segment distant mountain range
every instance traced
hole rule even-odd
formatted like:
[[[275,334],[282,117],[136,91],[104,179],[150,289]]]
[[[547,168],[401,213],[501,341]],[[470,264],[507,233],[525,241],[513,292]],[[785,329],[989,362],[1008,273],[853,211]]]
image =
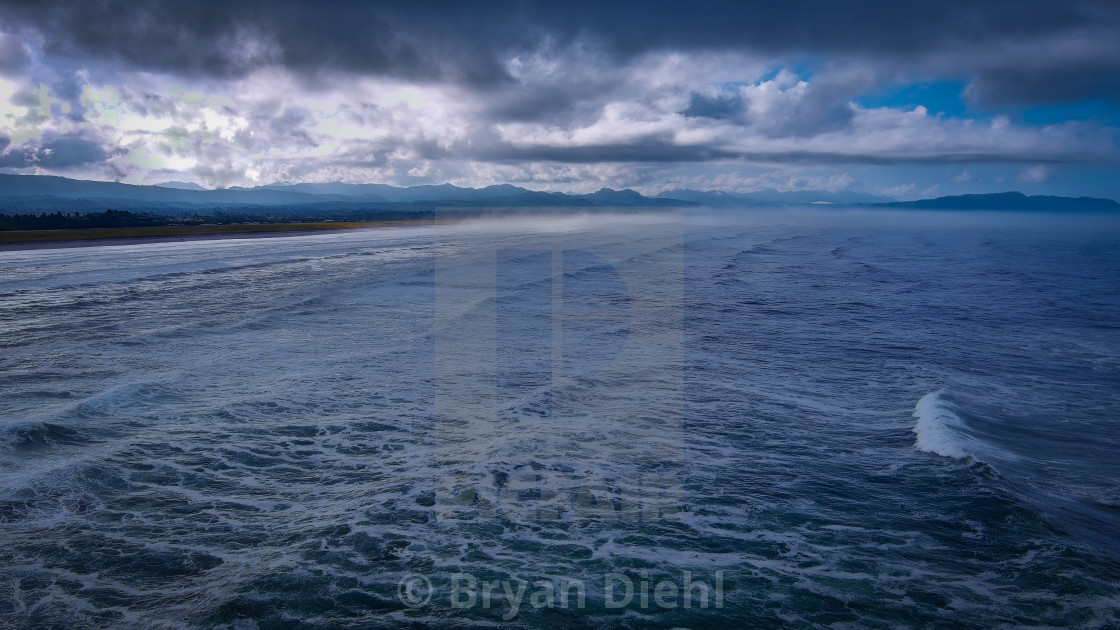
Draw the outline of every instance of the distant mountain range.
[[[958,195],[911,201],[873,204],[880,207],[951,210],[1007,210],[1030,211],[1046,210],[1110,212],[1120,211],[1120,203],[1111,199],[1087,197],[1035,196],[1028,196],[1020,192],[1005,192],[1003,193]]]
[[[272,212],[283,210],[318,213],[367,209],[428,210],[438,206],[489,207],[665,207],[697,205],[685,200],[646,197],[632,190],[617,191],[605,188],[594,193],[579,195],[533,191],[509,185],[497,185],[478,189],[457,187],[449,184],[417,186],[405,188],[379,184],[346,184],[340,183],[273,185],[250,188],[235,187],[221,190],[208,190],[183,182],[168,182],[157,185],[139,185],[66,179],[61,177],[0,174],[0,211],[12,212],[99,211],[109,208],[160,212],[227,210],[250,211],[254,209]]]
[[[885,208],[1007,210],[1119,211],[1120,204],[1110,199],[1027,196],[1018,192],[953,196],[902,202],[887,197],[851,192],[806,191],[784,192],[769,190],[746,193],[677,189],[650,198],[631,190],[602,189],[594,193],[580,195],[533,191],[510,185],[496,185],[483,188],[463,188],[448,184],[399,187],[379,184],[311,183],[207,190],[188,182],[166,182],[156,185],[139,185],[67,179],[62,177],[0,174],[0,212],[14,213],[69,212],[98,212],[106,209],[141,210],[162,214],[183,212],[200,213],[215,211],[321,214],[381,210],[400,212],[429,212],[437,207],[575,207],[671,207],[694,206],[735,207],[772,207],[805,204],[826,204]]]

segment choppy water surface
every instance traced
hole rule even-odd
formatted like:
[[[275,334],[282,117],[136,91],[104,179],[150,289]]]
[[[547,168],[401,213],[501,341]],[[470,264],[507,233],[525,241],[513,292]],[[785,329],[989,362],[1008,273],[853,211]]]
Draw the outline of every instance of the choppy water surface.
[[[0,253],[0,625],[15,627],[333,627],[519,625],[525,627],[798,627],[1117,626],[1120,605],[1120,222],[1083,216],[791,213],[530,219],[268,239],[203,241]],[[586,598],[560,601],[558,585],[579,583]]]

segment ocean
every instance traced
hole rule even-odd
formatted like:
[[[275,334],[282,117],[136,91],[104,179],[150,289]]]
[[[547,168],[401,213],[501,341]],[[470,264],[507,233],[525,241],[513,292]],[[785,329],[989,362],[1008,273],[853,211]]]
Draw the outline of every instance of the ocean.
[[[0,626],[18,628],[374,628],[378,627],[673,628],[1120,627],[1120,218],[1097,215],[790,209],[495,217],[446,224],[259,239],[225,239],[0,252]]]

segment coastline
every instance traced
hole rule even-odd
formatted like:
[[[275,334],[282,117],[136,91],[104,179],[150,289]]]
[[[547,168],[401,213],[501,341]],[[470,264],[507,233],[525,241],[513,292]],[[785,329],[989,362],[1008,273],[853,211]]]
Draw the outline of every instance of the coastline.
[[[12,251],[147,243],[194,240],[206,240],[232,238],[267,238],[321,233],[327,231],[372,228],[414,226],[435,224],[434,220],[387,220],[377,221],[294,223],[145,226],[135,227],[0,231],[0,251]]]

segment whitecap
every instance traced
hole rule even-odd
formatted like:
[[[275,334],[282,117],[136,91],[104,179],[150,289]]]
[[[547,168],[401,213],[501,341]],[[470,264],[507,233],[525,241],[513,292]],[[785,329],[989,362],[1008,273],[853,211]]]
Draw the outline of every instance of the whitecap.
[[[944,397],[943,390],[938,390],[922,397],[915,406],[913,415],[917,420],[912,430],[916,434],[915,447],[920,451],[934,453],[942,456],[963,459],[974,456],[969,447],[970,440],[964,433],[964,422],[955,412],[950,402]]]

